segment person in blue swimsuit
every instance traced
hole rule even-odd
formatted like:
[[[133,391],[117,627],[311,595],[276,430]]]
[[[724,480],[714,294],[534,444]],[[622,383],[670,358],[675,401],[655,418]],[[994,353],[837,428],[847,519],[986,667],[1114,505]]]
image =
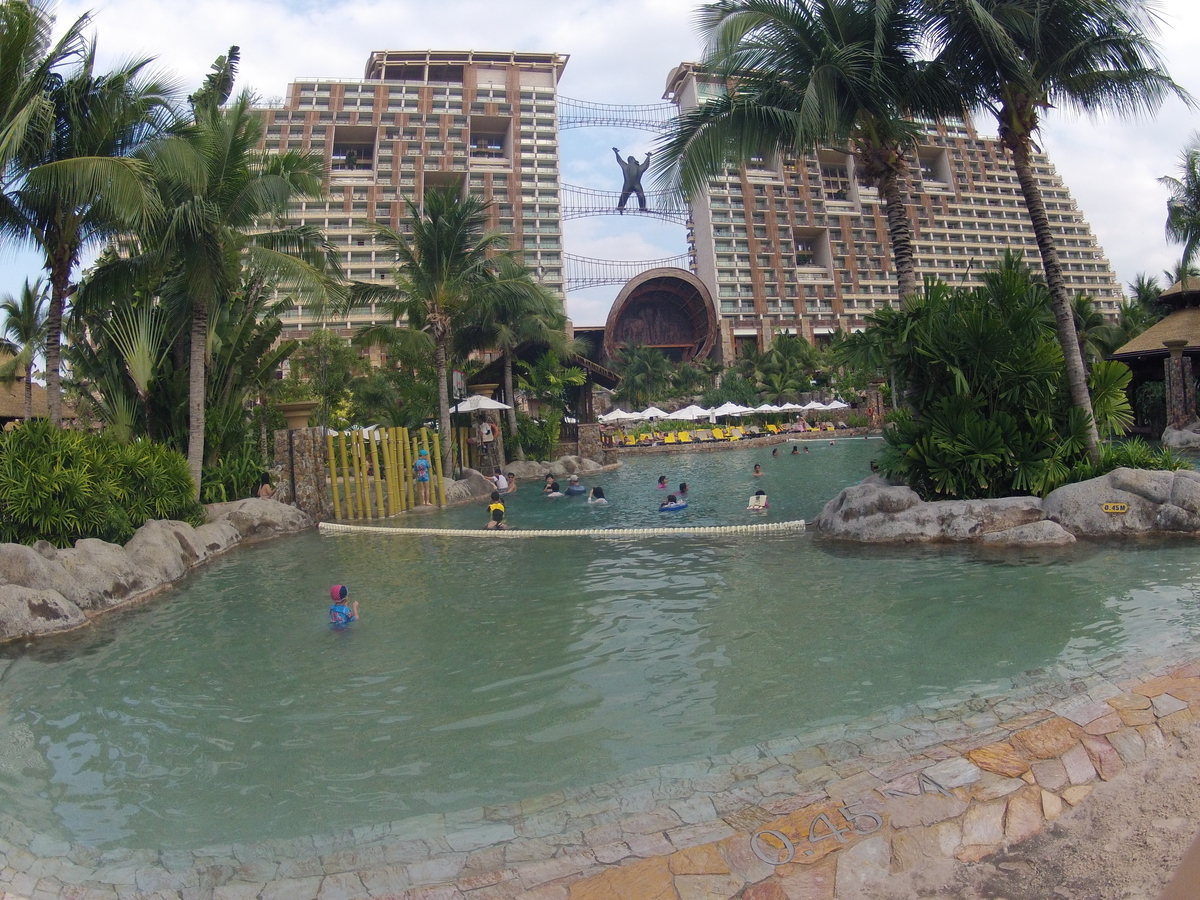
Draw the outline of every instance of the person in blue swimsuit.
[[[423,448],[418,451],[418,457],[413,466],[414,476],[421,499],[420,506],[430,506],[430,467],[427,450]]]
[[[330,623],[331,627],[339,630],[344,629],[349,623],[359,620],[359,610],[357,600],[347,605],[348,589],[345,585],[333,585],[330,590],[331,598],[334,602],[329,611]]]

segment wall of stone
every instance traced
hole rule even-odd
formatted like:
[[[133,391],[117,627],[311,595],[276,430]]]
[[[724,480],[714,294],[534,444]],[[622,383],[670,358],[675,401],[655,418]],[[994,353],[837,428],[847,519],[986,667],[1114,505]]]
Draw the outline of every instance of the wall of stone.
[[[277,475],[276,500],[296,506],[316,520],[332,518],[333,512],[328,480],[327,442],[320,427],[289,430],[279,430],[274,433],[275,468]]]

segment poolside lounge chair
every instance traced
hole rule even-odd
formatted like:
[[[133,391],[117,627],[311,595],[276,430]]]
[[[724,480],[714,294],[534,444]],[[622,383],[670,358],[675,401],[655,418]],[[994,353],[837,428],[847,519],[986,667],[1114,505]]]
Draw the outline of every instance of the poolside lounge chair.
[[[714,438],[710,431],[706,430],[698,430],[694,432],[694,437],[697,442],[705,443],[714,441]]]
[[[692,439],[688,431],[679,431],[678,434],[678,439],[679,443],[691,443]]]
[[[678,443],[677,438],[675,432],[670,432],[665,434],[663,441],[664,444],[673,444]]]
[[[746,427],[745,431],[749,437],[758,437],[764,435],[764,431],[758,425],[753,425]]]
[[[638,438],[633,435],[629,435],[625,437],[625,446],[636,446],[638,442]]]
[[[780,431],[779,427],[773,424],[769,424],[765,426],[768,433],[775,435],[779,435]]]
[[[718,427],[714,427],[711,431],[713,439],[717,441],[723,441],[727,440],[727,436],[722,429]]]
[[[741,440],[745,435],[743,429],[740,427],[734,427],[729,430],[729,440],[734,441]]]

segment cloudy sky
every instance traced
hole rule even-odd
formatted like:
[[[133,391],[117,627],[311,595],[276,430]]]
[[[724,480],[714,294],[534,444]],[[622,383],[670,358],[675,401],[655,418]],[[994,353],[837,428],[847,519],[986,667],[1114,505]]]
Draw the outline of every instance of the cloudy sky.
[[[667,72],[680,61],[696,59],[701,48],[692,24],[697,0],[358,0],[343,3],[273,0],[93,0],[61,0],[60,21],[92,9],[101,63],[142,55],[154,56],[188,86],[198,83],[214,58],[235,43],[242,48],[242,82],[267,97],[282,95],[288,82],[308,76],[358,78],[371,51],[385,49],[454,49],[556,51],[571,56],[559,89],[565,96],[604,103],[652,103],[660,100]],[[1172,101],[1150,121],[1092,121],[1053,112],[1047,118],[1042,142],[1097,235],[1123,284],[1140,272],[1159,273],[1178,259],[1178,249],[1167,245],[1162,234],[1166,192],[1155,179],[1176,172],[1180,150],[1200,124],[1200,115]],[[684,252],[682,227],[628,217],[576,220],[566,223],[566,250],[579,255],[617,259],[651,259]],[[620,177],[610,147],[640,154],[650,147],[652,135],[620,129],[582,129],[562,134],[562,181],[605,189],[619,189]],[[1200,4],[1193,0],[1161,0],[1162,46],[1171,72],[1179,83],[1200,98],[1200,61],[1194,36],[1200,33]],[[602,324],[617,287],[571,294],[568,309],[577,324]],[[38,274],[37,258],[5,248],[0,251],[0,293],[17,291],[25,277]]]

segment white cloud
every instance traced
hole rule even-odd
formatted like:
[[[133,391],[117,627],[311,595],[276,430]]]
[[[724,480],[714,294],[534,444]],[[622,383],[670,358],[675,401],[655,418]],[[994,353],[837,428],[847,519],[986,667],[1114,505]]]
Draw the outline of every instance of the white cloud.
[[[242,48],[242,81],[266,96],[282,95],[288,83],[303,76],[357,78],[371,51],[385,49],[465,49],[555,51],[571,55],[560,89],[569,97],[616,104],[658,102],[669,70],[682,61],[698,58],[701,46],[693,28],[695,0],[445,0],[358,0],[352,3],[316,3],[309,0],[191,0],[109,0],[99,7],[83,0],[64,0],[59,8],[61,21],[93,8],[102,66],[131,56],[154,55],[188,85],[198,84],[214,58],[236,43]],[[1171,103],[1149,122],[1104,121],[1098,124],[1050,115],[1042,140],[1097,236],[1124,284],[1140,271],[1158,272],[1179,256],[1163,237],[1165,191],[1154,179],[1173,172],[1182,144],[1200,121],[1180,104]],[[603,219],[585,229],[569,222],[566,249],[575,254],[598,257],[616,253],[632,259],[672,255],[683,248],[682,229]],[[563,180],[613,189],[620,183],[610,146],[641,155],[650,145],[649,135],[632,131],[586,130],[563,134]],[[1200,5],[1191,0],[1166,0],[1162,47],[1170,69],[1178,81],[1200,97],[1200,57],[1194,50],[1194,35],[1200,32]],[[38,272],[36,257],[0,254],[0,292],[16,290],[26,275]],[[572,313],[582,322],[602,322],[603,288],[571,300]]]

